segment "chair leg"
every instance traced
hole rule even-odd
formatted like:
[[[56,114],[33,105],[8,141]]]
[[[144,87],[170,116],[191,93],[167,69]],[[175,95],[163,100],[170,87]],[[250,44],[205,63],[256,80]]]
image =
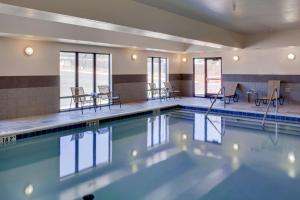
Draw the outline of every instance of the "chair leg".
[[[71,111],[72,101],[73,101],[71,97],[71,99],[69,109],[69,111]]]
[[[97,101],[95,101],[93,102],[94,106],[93,105],[94,108],[95,113],[97,109]]]
[[[255,105],[258,106],[260,106],[261,102],[259,99],[256,99],[255,101]]]

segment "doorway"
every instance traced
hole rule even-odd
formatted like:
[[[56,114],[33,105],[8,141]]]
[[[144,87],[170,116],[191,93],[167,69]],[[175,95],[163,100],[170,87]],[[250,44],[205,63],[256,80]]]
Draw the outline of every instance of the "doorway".
[[[221,89],[222,85],[222,58],[194,58],[193,62],[194,80],[194,96],[197,97],[207,97],[214,94],[217,94],[220,89]]]

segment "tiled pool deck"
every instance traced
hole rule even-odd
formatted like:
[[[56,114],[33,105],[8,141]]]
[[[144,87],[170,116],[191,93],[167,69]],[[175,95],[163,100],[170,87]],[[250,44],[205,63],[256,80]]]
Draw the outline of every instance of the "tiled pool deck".
[[[0,121],[0,136],[19,134],[42,130],[57,127],[75,124],[88,121],[106,119],[113,117],[119,117],[131,114],[136,114],[148,111],[176,106],[200,107],[207,108],[211,105],[209,99],[197,98],[182,98],[174,100],[162,101],[156,100],[136,103],[124,104],[121,109],[117,105],[111,107],[111,110],[107,107],[99,109],[95,113],[93,109],[85,109],[83,116],[80,111],[64,112],[48,115],[14,119]],[[225,110],[247,112],[264,113],[266,109],[266,106],[262,106],[258,107],[253,104],[255,103],[238,102],[240,103],[233,103],[226,106]],[[300,105],[290,105],[279,106],[279,114],[294,117],[300,117]],[[213,108],[223,109],[223,103],[217,102]],[[274,108],[271,106],[270,113],[274,112]]]

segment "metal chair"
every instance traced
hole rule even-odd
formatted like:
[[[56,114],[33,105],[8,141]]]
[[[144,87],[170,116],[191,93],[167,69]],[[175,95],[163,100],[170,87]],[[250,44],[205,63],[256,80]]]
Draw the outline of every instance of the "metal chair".
[[[101,109],[102,101],[108,101],[108,105],[110,110],[110,106],[116,103],[118,103],[120,106],[121,109],[121,99],[119,95],[115,96],[113,96],[111,90],[110,92],[110,87],[107,85],[99,85],[98,88],[99,91],[98,96],[99,101],[100,105],[100,109]]]
[[[280,89],[281,81],[279,80],[269,80],[268,83],[268,90],[267,95],[268,96],[258,97],[258,95],[255,101],[256,106],[260,106],[262,101],[263,104],[268,104],[268,103],[270,99],[273,103],[273,106],[275,106],[275,102],[277,98],[280,104],[281,105],[285,104],[284,103],[284,97],[280,95]],[[277,89],[278,93],[278,95],[276,98],[276,96],[272,98],[272,96],[274,89]]]
[[[149,83],[147,84],[148,86],[148,90],[147,88],[148,93],[148,97],[151,97],[149,98],[154,99],[155,97],[159,97],[161,96],[160,93],[160,89],[158,88],[157,87],[155,83]]]
[[[167,97],[172,98],[173,96],[174,100],[177,95],[178,97],[181,92],[178,90],[174,90],[170,82],[164,82],[166,97],[167,99]]]
[[[81,111],[83,115],[83,109],[86,104],[92,104],[94,108],[94,109],[96,113],[96,108],[94,98],[90,95],[85,94],[83,87],[72,87],[70,88],[71,90],[72,96],[70,104],[70,108],[71,110],[72,102],[76,103],[74,104],[76,105],[80,105]]]

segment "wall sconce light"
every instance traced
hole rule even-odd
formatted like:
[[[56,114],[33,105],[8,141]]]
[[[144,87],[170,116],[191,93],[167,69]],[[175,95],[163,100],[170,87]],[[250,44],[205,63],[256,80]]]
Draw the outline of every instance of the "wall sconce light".
[[[233,56],[233,60],[236,62],[240,60],[239,56]]]
[[[33,55],[34,51],[32,47],[26,47],[25,49],[25,53],[28,57],[29,56]]]
[[[291,53],[289,54],[288,55],[288,59],[290,60],[294,60],[296,57],[296,55]]]
[[[138,57],[137,54],[132,54],[131,59],[134,61],[136,61]]]
[[[183,57],[182,60],[182,62],[186,63],[187,62],[187,58],[185,57]]]

